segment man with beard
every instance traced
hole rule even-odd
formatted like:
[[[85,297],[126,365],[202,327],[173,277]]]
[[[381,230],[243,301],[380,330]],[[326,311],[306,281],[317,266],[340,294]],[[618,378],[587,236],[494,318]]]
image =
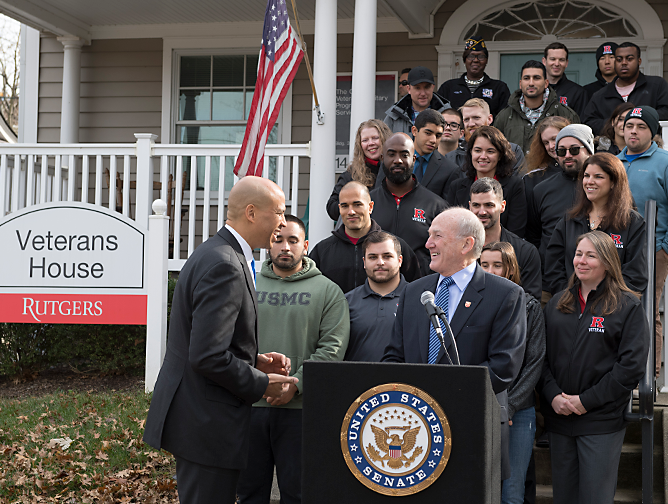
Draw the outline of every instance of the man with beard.
[[[371,218],[374,207],[367,186],[356,181],[351,181],[344,186],[339,195],[339,210],[343,224],[333,231],[331,236],[318,243],[311,252],[310,257],[325,276],[334,282],[346,293],[365,283],[366,279],[363,258],[363,247],[368,235],[374,232],[381,231],[381,227]],[[399,240],[402,254],[404,259],[401,268],[401,272],[409,282],[421,277],[420,268],[417,258],[412,250],[403,240]]]
[[[486,101],[478,98],[473,98],[465,102],[460,109],[464,126],[464,135],[467,142],[470,137],[479,127],[491,125],[494,118]],[[467,144],[463,143],[459,148],[446,156],[446,160],[447,166],[451,169],[456,168],[463,175],[462,169],[466,158]],[[521,147],[514,143],[510,142],[516,161],[513,169],[514,173],[519,173],[525,162],[524,154]]]
[[[285,215],[287,225],[281,230],[269,251],[270,258],[265,261],[257,278],[258,318],[258,348],[280,348],[283,353],[291,358],[293,376],[300,378],[297,384],[290,384],[288,392],[279,397],[268,397],[253,404],[250,422],[250,455],[247,469],[242,470],[237,487],[238,503],[269,503],[275,465],[282,503],[301,503],[302,406],[303,374],[302,364],[304,360],[338,361],[343,359],[349,340],[349,315],[347,302],[339,287],[322,275],[312,260],[307,257],[308,243],[305,239],[305,228],[302,220],[290,215]]]
[[[560,103],[559,98],[555,90],[549,87],[546,68],[540,61],[530,60],[522,66],[519,89],[514,92],[509,100],[509,106],[503,110],[496,118],[494,124],[506,137],[509,142],[513,142],[521,146],[523,152],[528,153],[537,125],[547,116],[559,116],[564,117],[574,124],[580,122],[578,114],[571,108]]]
[[[594,93],[605,87],[614,80],[616,76],[615,69],[615,52],[618,46],[615,42],[605,42],[599,46],[596,52],[597,69],[595,75],[596,81],[583,86],[588,95],[590,100]]]
[[[543,274],[545,266],[545,253],[554,229],[558,221],[563,218],[574,203],[575,191],[579,173],[587,159],[594,154],[593,133],[588,126],[580,124],[571,124],[562,129],[556,137],[556,150],[558,161],[562,169],[561,173],[554,174],[535,186],[533,194],[533,209],[529,209],[526,235],[526,239],[539,249]],[[543,290],[543,301],[547,302],[549,297],[547,285]]]
[[[434,217],[449,206],[444,200],[420,184],[413,173],[415,154],[413,141],[406,134],[398,133],[386,140],[381,158],[383,171],[385,177],[380,186],[371,191],[371,198],[374,203],[375,219],[382,229],[404,239],[417,256],[420,264],[422,275],[429,274],[430,255],[425,246],[428,236],[428,230]]]
[[[668,83],[660,76],[647,76],[640,71],[641,60],[640,56],[641,52],[638,46],[630,42],[625,42],[618,46],[615,52],[615,72],[618,76],[610,85],[605,87],[594,94],[585,109],[583,117],[583,122],[591,127],[595,135],[601,135],[605,123],[619,104],[626,102],[632,103],[636,106],[650,106],[656,110],[660,120],[668,120]]]
[[[344,360],[349,361],[380,362],[391,336],[397,309],[399,297],[407,284],[400,272],[402,262],[401,247],[397,238],[389,233],[381,231],[371,233],[364,242],[364,267],[368,277],[366,283],[346,294],[350,312],[350,339]]]
[[[458,109],[467,101],[473,98],[481,99],[486,102],[493,115],[498,114],[503,108],[507,107],[510,92],[505,82],[498,80],[492,79],[484,72],[488,61],[488,52],[484,40],[467,39],[465,43],[465,49],[461,57],[467,71],[461,77],[449,80],[443,83],[439,89],[438,94],[448,100],[453,108]]]
[[[522,286],[525,291],[540,300],[542,288],[540,258],[536,247],[522,239],[501,225],[500,218],[505,209],[505,201],[503,197],[503,188],[497,180],[490,178],[480,178],[472,184],[470,191],[469,209],[476,215],[483,225],[485,230],[485,245],[492,242],[499,241],[506,242],[512,245],[515,251],[520,271]]]

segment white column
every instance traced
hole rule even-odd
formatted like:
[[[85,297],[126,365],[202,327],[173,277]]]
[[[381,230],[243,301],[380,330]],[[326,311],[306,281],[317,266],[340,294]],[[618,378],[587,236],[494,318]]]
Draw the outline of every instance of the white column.
[[[64,45],[63,79],[62,94],[61,117],[60,143],[78,143],[80,102],[81,60],[81,48],[84,43],[84,41],[76,37],[59,37],[58,40]]]
[[[20,62],[20,91],[19,110],[19,132],[18,137],[19,143],[37,143],[37,135],[39,70],[40,32],[23,24],[21,25],[20,48],[21,57]]]
[[[321,110],[325,115],[323,124],[318,124],[317,113],[312,112],[311,158],[310,167],[309,240],[311,248],[331,234],[333,224],[326,212],[325,205],[335,184],[336,105],[337,28],[337,0],[316,0],[315,15],[315,38],[313,64],[315,85],[319,100]]]
[[[355,0],[352,81],[351,91],[352,95],[350,121],[350,152],[349,160],[353,159],[354,143],[357,129],[362,122],[375,117],[376,45],[377,0]]]
[[[146,265],[146,283],[148,295],[147,312],[147,324],[145,378],[145,389],[147,393],[153,391],[164,357],[166,349],[168,285],[168,250],[169,218],[166,214],[167,204],[162,200],[158,199],[153,202],[153,209],[156,215],[151,215],[148,219],[148,249]]]

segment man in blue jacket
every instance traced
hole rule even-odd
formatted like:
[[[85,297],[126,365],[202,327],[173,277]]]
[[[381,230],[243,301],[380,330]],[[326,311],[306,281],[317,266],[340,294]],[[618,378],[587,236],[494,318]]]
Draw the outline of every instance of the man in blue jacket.
[[[657,205],[656,244],[656,301],[655,305],[656,319],[656,373],[658,377],[661,365],[662,327],[659,315],[659,302],[668,271],[668,185],[668,151],[659,148],[653,139],[659,129],[659,115],[653,107],[641,106],[630,110],[626,116],[624,126],[624,135],[626,146],[618,156],[624,164],[627,171],[630,188],[639,212],[644,216],[645,204],[647,200],[655,200]]]

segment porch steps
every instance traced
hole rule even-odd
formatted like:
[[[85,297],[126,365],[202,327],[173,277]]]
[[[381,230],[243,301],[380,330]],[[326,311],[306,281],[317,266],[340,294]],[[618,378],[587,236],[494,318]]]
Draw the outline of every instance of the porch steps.
[[[617,490],[614,501],[616,503],[626,503],[641,504],[642,478],[642,462],[641,429],[640,423],[635,422],[628,425],[619,465]],[[663,424],[668,418],[667,414],[664,421],[663,407],[656,407],[655,411],[654,432],[654,460],[653,503],[658,504],[664,502],[665,488],[664,490],[665,472],[664,455],[666,446],[664,438],[665,429]],[[549,504],[553,503],[550,456],[549,449],[545,448],[534,447],[537,486],[536,493],[536,504]]]

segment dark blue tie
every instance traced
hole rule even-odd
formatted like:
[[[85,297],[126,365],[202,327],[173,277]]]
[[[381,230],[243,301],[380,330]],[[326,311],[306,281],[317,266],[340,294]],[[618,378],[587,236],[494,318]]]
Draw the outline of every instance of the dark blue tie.
[[[418,155],[417,154],[414,171],[417,179],[417,181],[421,183],[424,173],[423,162],[424,164],[425,160],[422,156]]]
[[[436,305],[442,308],[447,319],[449,307],[449,288],[455,281],[450,277],[444,277],[440,285],[435,301]],[[432,364],[436,363],[439,352],[442,345],[434,327],[432,323],[430,327],[430,332],[428,356],[428,363]]]
[[[254,256],[251,261],[251,268],[253,276],[254,282],[254,286],[256,286],[256,276],[255,265]]]

